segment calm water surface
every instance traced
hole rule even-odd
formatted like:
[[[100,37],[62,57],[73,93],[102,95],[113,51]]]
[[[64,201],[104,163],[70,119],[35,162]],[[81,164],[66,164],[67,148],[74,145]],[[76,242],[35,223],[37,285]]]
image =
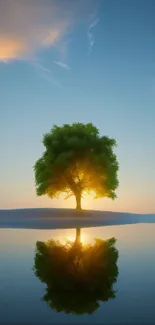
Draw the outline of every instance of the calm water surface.
[[[66,238],[72,240],[75,238],[75,229],[55,230],[40,230],[0,229],[0,324],[85,324],[155,324],[155,309],[154,305],[155,299],[155,224],[139,224],[137,225],[113,226],[89,228],[81,229],[82,243],[92,243],[95,238],[107,239],[114,236],[117,240],[116,246],[119,252],[118,266],[119,270],[119,274],[114,287],[117,290],[115,299],[110,299],[106,302],[99,302],[100,306],[92,315],[86,314],[80,315],[66,314],[62,312],[58,313],[41,300],[45,293],[46,285],[39,280],[34,274],[33,269],[36,241],[45,241],[51,238],[62,241]]]

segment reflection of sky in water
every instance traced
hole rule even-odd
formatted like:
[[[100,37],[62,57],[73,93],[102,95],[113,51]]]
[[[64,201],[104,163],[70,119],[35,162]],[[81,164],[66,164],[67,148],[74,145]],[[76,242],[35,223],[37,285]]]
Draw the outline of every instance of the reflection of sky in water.
[[[36,240],[44,241],[50,238],[61,240],[65,238],[72,240],[75,238],[75,229],[55,230],[32,230],[0,229],[0,323],[12,324],[33,323],[41,324],[60,323],[77,323],[81,322],[96,323],[109,323],[113,322],[124,323],[134,323],[139,322],[151,324],[155,322],[155,313],[153,305],[155,298],[155,224],[141,224],[137,225],[116,226],[89,228],[81,229],[82,238],[84,243],[92,242],[94,238],[101,238],[105,239],[114,236],[117,240],[117,247],[119,250],[119,275],[116,287],[118,291],[116,299],[110,300],[106,303],[102,303],[100,308],[91,316],[86,315],[80,316],[66,315],[62,313],[58,314],[39,299],[44,295],[45,285],[40,282],[34,275],[32,270]]]

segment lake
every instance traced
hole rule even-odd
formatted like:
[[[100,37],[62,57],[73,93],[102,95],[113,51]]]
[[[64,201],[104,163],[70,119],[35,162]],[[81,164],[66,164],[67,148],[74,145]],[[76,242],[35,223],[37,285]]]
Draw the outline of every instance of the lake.
[[[52,308],[42,299],[45,294],[46,284],[41,282],[35,274],[33,269],[36,244],[37,241],[46,241],[51,238],[65,243],[65,238],[74,242],[76,229],[43,230],[19,229],[0,229],[0,324],[63,324],[155,324],[155,310],[154,306],[155,296],[155,224],[134,224],[132,225],[123,225],[81,228],[81,239],[83,244],[94,243],[94,238],[107,239],[113,237],[117,238],[116,247],[119,253],[117,264],[119,273],[116,281],[113,286],[115,292],[115,298],[104,301],[98,301],[98,306],[92,314],[88,314],[87,311],[79,315],[70,313],[59,312]]]

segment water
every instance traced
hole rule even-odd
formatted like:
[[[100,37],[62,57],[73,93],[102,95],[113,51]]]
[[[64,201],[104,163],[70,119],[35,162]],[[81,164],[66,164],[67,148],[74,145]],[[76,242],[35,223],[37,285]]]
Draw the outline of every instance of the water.
[[[53,309],[49,308],[46,302],[42,301],[45,291],[46,285],[36,277],[32,268],[34,264],[35,248],[37,241],[45,241],[51,238],[64,241],[64,237],[74,241],[75,236],[75,229],[51,230],[0,229],[0,324],[85,324],[155,324],[155,310],[154,306],[155,296],[155,224],[139,224],[135,225],[112,226],[89,228],[82,228],[81,233],[83,243],[93,243],[94,238],[106,239],[114,236],[117,240],[116,246],[119,252],[118,267],[120,271],[117,280],[113,288],[117,290],[115,299],[110,299],[106,302],[99,302],[100,306],[92,315],[87,314],[79,315],[67,314],[62,312],[58,313]]]

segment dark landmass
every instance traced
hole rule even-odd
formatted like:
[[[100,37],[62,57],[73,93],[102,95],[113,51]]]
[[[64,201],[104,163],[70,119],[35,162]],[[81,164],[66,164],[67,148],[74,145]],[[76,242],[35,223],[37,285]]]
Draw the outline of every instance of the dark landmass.
[[[38,229],[58,229],[67,228],[84,227],[88,227],[118,225],[122,225],[142,223],[155,223],[155,214],[136,214],[116,212],[105,211],[87,210],[80,212],[73,209],[66,209],[44,208],[36,208],[34,209],[28,209],[6,210],[0,210],[0,228]]]

